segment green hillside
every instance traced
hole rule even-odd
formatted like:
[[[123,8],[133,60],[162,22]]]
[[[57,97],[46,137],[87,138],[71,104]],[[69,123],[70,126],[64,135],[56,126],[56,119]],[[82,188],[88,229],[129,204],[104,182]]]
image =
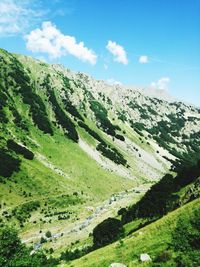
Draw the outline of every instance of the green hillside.
[[[120,87],[112,86],[103,81],[96,80],[86,74],[73,72],[60,65],[48,64],[33,58],[8,52],[0,48],[0,229],[7,227],[12,227],[18,231],[20,239],[29,247],[26,254],[31,250],[36,255],[42,251],[48,257],[52,256],[58,258],[69,249],[92,246],[92,235],[93,229],[109,217],[121,219],[118,210],[126,210],[127,214],[144,199],[149,188],[155,188],[162,177],[170,172],[170,182],[181,166],[197,160],[200,153],[200,137],[199,133],[200,125],[200,110],[194,106],[179,102],[169,102],[156,98],[147,97],[142,91]],[[174,202],[173,196],[184,204],[192,200],[188,194],[190,188],[188,184],[181,188],[175,188],[170,194],[172,206]],[[133,216],[132,212],[130,218],[123,221],[128,223],[125,228],[126,233],[133,231],[147,219],[142,217],[132,223]],[[160,218],[155,216],[152,220]]]
[[[63,266],[79,266],[83,267],[85,266],[89,267],[96,266],[106,267],[115,262],[119,262],[124,264],[130,267],[137,266],[179,266],[175,264],[178,252],[174,251],[173,245],[172,234],[175,230],[178,222],[180,218],[185,218],[188,220],[197,211],[199,215],[200,205],[200,200],[198,199],[170,213],[161,219],[137,231],[123,239],[105,247],[91,253],[80,259],[70,264],[62,265]],[[158,255],[162,255],[162,253],[166,251],[169,251],[169,259],[165,262],[161,262],[156,265],[156,263],[140,263],[140,254],[144,253],[148,253],[154,261]],[[198,266],[194,262],[192,266]]]

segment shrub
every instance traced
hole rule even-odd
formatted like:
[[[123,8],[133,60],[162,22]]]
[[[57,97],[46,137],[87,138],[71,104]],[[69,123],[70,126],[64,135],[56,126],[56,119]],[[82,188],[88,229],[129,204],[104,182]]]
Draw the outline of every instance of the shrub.
[[[50,231],[47,231],[45,235],[47,238],[51,238],[52,235]]]
[[[126,141],[125,140],[124,136],[120,135],[121,134],[116,134],[115,137],[120,140],[122,141]]]
[[[13,209],[12,211],[12,215],[14,215],[19,222],[22,223],[26,222],[27,219],[31,217],[31,212],[33,212],[33,211],[38,209],[40,206],[40,202],[38,201],[31,201],[26,203],[25,203],[20,206]]]
[[[87,125],[83,122],[82,121],[78,121],[78,125],[82,128],[85,129],[86,133],[87,132],[94,138],[98,141],[102,143],[106,143],[105,142],[98,133],[93,130],[92,129],[87,126],[89,125]]]
[[[20,166],[21,162],[19,159],[15,158],[6,152],[4,149],[0,148],[0,176],[6,177],[10,177],[13,173],[19,171]]]
[[[64,97],[62,100],[65,108],[67,112],[68,112],[74,117],[82,121],[84,121],[84,119],[78,111],[77,109],[72,103],[68,97],[66,98],[68,99],[64,99]]]
[[[127,161],[123,156],[117,149],[113,148],[108,145],[104,143],[99,143],[96,148],[96,149],[102,153],[102,155],[108,158],[113,161],[117,164],[121,164],[125,166],[127,162]]]
[[[157,255],[155,259],[154,258],[154,262],[165,262],[169,261],[172,257],[172,255],[171,251],[170,251],[164,250],[166,251],[163,251]]]
[[[178,219],[177,225],[173,234],[173,245],[175,250],[178,251],[186,252],[190,250],[200,250],[200,215],[199,211],[195,211],[191,217],[187,216],[180,216],[179,221]]]
[[[117,214],[120,216],[126,213],[127,209],[126,211],[126,208],[121,208],[120,211],[119,209]]]
[[[96,248],[104,246],[116,240],[123,232],[123,227],[121,221],[117,219],[113,218],[108,218],[102,222],[93,229],[93,239],[94,247],[96,247]]]
[[[122,214],[122,218],[123,222],[129,222],[137,218],[149,218],[160,217],[164,215],[168,212],[177,208],[180,204],[178,195],[173,194],[178,191],[183,187],[191,183],[196,181],[200,175],[200,169],[197,164],[189,167],[182,167],[179,172],[175,178],[170,174],[166,174],[158,183],[154,184],[138,202],[132,206],[128,208],[128,210]],[[187,202],[199,196],[192,195],[191,199],[187,199]]]
[[[77,249],[79,248],[77,248],[73,250],[71,250],[67,249],[66,251],[61,253],[61,255],[60,259],[62,260],[69,261],[74,260],[80,258],[85,255],[92,251],[93,249],[93,247],[89,246],[81,248]]]

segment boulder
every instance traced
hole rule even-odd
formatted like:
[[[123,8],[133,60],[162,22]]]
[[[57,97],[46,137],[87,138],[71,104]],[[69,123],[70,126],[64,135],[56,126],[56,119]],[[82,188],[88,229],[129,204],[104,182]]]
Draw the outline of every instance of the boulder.
[[[151,257],[146,253],[142,254],[140,254],[140,261],[144,262],[148,262],[151,261]]]
[[[110,267],[127,267],[127,266],[121,263],[112,263],[112,264],[108,266]]]

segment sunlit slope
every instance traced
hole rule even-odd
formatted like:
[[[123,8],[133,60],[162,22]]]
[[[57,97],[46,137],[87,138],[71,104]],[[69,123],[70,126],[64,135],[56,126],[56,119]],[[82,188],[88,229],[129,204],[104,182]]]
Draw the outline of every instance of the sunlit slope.
[[[13,224],[20,229],[22,238],[28,242],[31,235],[33,243],[40,238],[39,232],[49,229],[57,233],[70,225],[86,218],[89,214],[87,207],[91,206],[95,209],[115,193],[128,190],[143,185],[145,189],[157,181],[169,170],[172,163],[176,160],[182,160],[183,154],[189,151],[193,152],[198,148],[200,122],[198,109],[182,103],[171,103],[154,98],[150,98],[135,90],[109,85],[102,81],[98,81],[85,74],[73,72],[59,65],[47,64],[29,57],[9,53],[0,48],[0,180],[1,224]]]
[[[191,216],[195,211],[199,212],[200,208],[200,199],[198,199],[170,213],[161,219],[145,227],[123,239],[122,242],[119,241],[110,245],[93,252],[80,259],[75,261],[70,264],[62,265],[63,266],[70,266],[83,267],[85,266],[90,267],[97,266],[106,267],[110,264],[114,262],[120,262],[130,267],[135,266],[151,266],[152,263],[141,263],[139,259],[140,259],[140,254],[144,253],[148,253],[151,257],[153,259],[161,252],[165,250],[170,246],[172,239],[172,234],[176,226],[177,222],[181,215]]]

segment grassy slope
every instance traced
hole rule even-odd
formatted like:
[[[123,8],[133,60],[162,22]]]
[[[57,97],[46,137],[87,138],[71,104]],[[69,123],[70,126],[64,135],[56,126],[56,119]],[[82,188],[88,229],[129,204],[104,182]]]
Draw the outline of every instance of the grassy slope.
[[[29,128],[29,133],[24,132],[13,123],[11,113],[6,107],[6,112],[11,121],[6,125],[5,132],[0,133],[1,136],[12,138],[21,142],[25,140],[28,148],[36,154],[38,153],[44,157],[53,166],[63,171],[69,178],[63,177],[50,168],[44,165],[44,163],[36,157],[32,162],[21,157],[22,161],[21,170],[3,184],[1,184],[0,203],[6,203],[2,205],[2,211],[6,210],[10,211],[12,208],[33,200],[39,200],[41,203],[41,207],[37,212],[33,212],[31,219],[25,225],[21,230],[21,235],[23,239],[29,238],[31,236],[37,236],[40,229],[44,231],[49,229],[53,232],[60,227],[66,226],[82,215],[84,219],[88,215],[84,206],[97,206],[101,202],[109,198],[113,193],[134,187],[138,181],[141,184],[146,182],[144,173],[139,170],[137,164],[140,159],[134,155],[129,154],[125,147],[121,146],[109,136],[99,129],[91,119],[85,119],[85,123],[92,129],[96,131],[105,141],[118,149],[128,160],[131,166],[130,171],[137,179],[137,181],[124,178],[113,172],[105,170],[94,160],[89,156],[76,144],[65,137],[62,130],[54,128],[54,135],[52,136],[43,133],[34,126],[32,120],[29,115],[29,106],[23,103],[21,96],[14,93],[11,87],[9,91],[13,97],[17,110],[26,121]],[[17,56],[26,68],[31,68],[30,76],[33,82],[37,81],[39,77],[49,73],[54,76],[51,66],[46,64],[39,64],[35,60],[21,56]],[[70,220],[58,221],[56,216],[53,217],[51,224],[47,219],[45,223],[38,221],[45,216],[41,212],[42,209],[53,211],[56,207],[57,212],[69,210],[74,212]],[[155,154],[154,150],[144,142],[139,139],[139,135],[135,133],[132,129],[125,124],[120,123],[120,127],[127,132],[127,137],[150,154]],[[51,121],[55,119],[51,104],[48,102],[48,98],[45,91],[37,86],[36,91],[41,98],[47,109],[48,117]],[[94,148],[96,145],[96,141],[80,127],[76,127],[82,139]],[[59,96],[62,85],[60,80],[55,77],[54,92]],[[24,197],[23,192],[31,193],[31,196]],[[73,192],[78,192],[79,198],[73,196]],[[75,203],[71,206],[71,199],[75,199]],[[119,124],[120,120],[115,120],[115,124]],[[31,139],[27,139],[27,134]],[[34,219],[37,223],[32,223]],[[47,201],[47,206],[44,205]]]
[[[54,233],[60,232],[69,225],[79,218],[82,219],[88,216],[88,211],[84,208],[87,206],[96,206],[103,201],[109,198],[113,193],[126,190],[135,186],[135,181],[124,178],[112,172],[105,170],[94,160],[89,156],[76,144],[65,137],[62,130],[54,128],[54,136],[46,135],[33,125],[29,115],[29,106],[23,103],[21,97],[17,95],[10,89],[10,93],[15,101],[15,105],[20,114],[24,117],[29,128],[29,134],[16,127],[13,122],[11,112],[6,107],[6,113],[10,120],[3,129],[0,134],[4,139],[12,138],[20,143],[25,141],[29,149],[35,153],[35,157],[32,161],[24,159],[21,155],[22,164],[18,173],[14,173],[10,179],[4,179],[6,183],[1,183],[0,198],[1,207],[0,214],[5,211],[11,212],[13,208],[18,207],[24,203],[39,200],[41,205],[37,212],[32,212],[31,217],[20,230],[22,239],[28,240],[31,237],[36,237],[35,241],[39,239],[38,233],[41,229],[45,232],[48,229]],[[46,222],[41,222],[40,219],[44,219],[44,214],[41,213],[42,209],[49,210],[53,212],[68,211],[72,212],[71,219],[58,221],[58,216],[51,217],[51,222],[49,222],[49,218],[45,218]],[[86,142],[92,146],[96,146],[96,141],[87,133],[81,128],[77,127],[79,134]],[[37,64],[32,63],[28,65],[32,71],[31,76],[35,79],[35,75],[41,72],[44,68]],[[66,175],[66,178],[47,166],[38,158],[38,154],[45,158],[45,160],[55,168],[63,171]],[[4,220],[4,223],[9,223],[14,224],[19,227],[18,221],[13,218],[10,221]],[[38,93],[45,103],[46,96],[43,91],[38,89]],[[101,136],[101,131],[97,129],[93,122],[87,121],[91,128],[95,128]],[[51,118],[51,108],[46,102],[49,117]],[[78,192],[78,197],[72,195],[74,192]],[[28,196],[23,195],[24,190]],[[48,65],[46,69],[48,74]]]
[[[5,184],[2,184],[0,200],[5,201],[7,206],[11,207],[30,200],[47,196],[51,197],[61,194],[71,193],[75,191],[83,191],[85,197],[91,201],[99,202],[109,197],[112,193],[124,190],[135,186],[135,182],[121,177],[117,174],[103,169],[83,151],[75,144],[64,137],[62,131],[54,129],[55,133],[53,137],[43,133],[33,126],[28,115],[29,106],[23,103],[21,97],[14,94],[11,89],[10,92],[13,96],[17,110],[26,118],[30,131],[28,135],[38,144],[38,147],[34,146],[27,138],[27,133],[20,130],[10,121],[6,126],[7,133],[2,133],[8,139],[8,131],[12,137],[16,137],[17,140],[25,140],[31,150],[46,157],[48,161],[63,171],[70,177],[68,180],[46,167],[37,159],[30,161],[22,159],[21,171],[12,177],[16,180],[16,184],[11,183],[12,179]],[[27,68],[28,66],[31,70],[30,76],[36,80],[39,74],[43,71],[50,74],[52,70],[48,65],[44,64],[42,66],[32,59],[17,55],[16,57],[20,59]],[[80,136],[90,145],[94,147],[97,143],[92,137],[81,128],[77,127]],[[113,144],[111,138],[98,129],[94,123],[86,119],[87,124],[93,129],[109,143]],[[43,90],[37,90],[37,92],[46,104],[49,117],[51,117],[51,108],[46,100],[46,96]],[[127,158],[132,162],[134,167],[131,171],[137,173],[139,178],[142,175],[137,172],[135,165],[134,157],[126,155]],[[32,193],[33,197],[26,199],[21,195],[24,190]],[[132,132],[135,140],[141,144],[137,136],[136,139],[133,132]],[[9,118],[11,116],[10,112],[6,111]],[[56,80],[55,81],[60,86],[59,82]],[[125,155],[125,151],[120,150]]]
[[[174,211],[170,213],[161,219],[143,228],[127,237],[123,241],[123,245],[117,242],[98,250],[91,253],[80,259],[75,261],[70,264],[63,265],[63,266],[86,267],[102,267],[106,267],[113,262],[121,262],[125,264],[130,267],[137,266],[148,266],[151,264],[145,263],[139,263],[139,257],[141,253],[147,253],[153,258],[160,252],[166,249],[168,245],[171,241],[171,234],[176,225],[177,220],[181,214],[192,214],[196,210],[200,210],[200,199],[197,199]]]

